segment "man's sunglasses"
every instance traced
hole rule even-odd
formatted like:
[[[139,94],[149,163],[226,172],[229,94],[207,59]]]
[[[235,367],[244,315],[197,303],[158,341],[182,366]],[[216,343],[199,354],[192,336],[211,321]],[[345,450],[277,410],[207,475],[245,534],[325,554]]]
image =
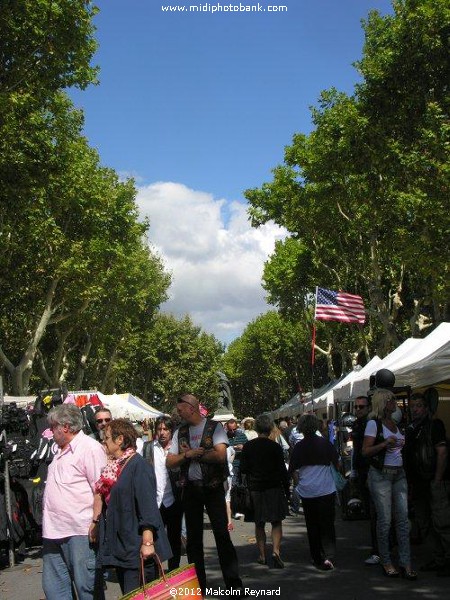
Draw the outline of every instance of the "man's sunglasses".
[[[111,418],[105,418],[103,419],[96,419],[96,423],[100,423],[99,424],[104,422],[107,423],[111,421]]]

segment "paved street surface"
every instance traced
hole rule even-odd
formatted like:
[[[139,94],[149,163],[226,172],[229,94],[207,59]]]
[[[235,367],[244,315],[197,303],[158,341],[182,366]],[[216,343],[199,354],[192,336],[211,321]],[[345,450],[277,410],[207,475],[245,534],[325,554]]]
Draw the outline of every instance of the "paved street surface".
[[[336,523],[338,541],[336,567],[335,571],[325,572],[316,570],[310,563],[304,520],[302,516],[290,516],[284,522],[284,538],[282,546],[282,556],[286,566],[284,571],[256,564],[257,552],[254,544],[253,525],[236,520],[232,537],[237,549],[243,582],[254,598],[266,597],[288,599],[325,600],[334,599],[356,600],[385,599],[392,598],[394,593],[398,600],[432,599],[441,600],[448,596],[450,578],[437,578],[434,573],[419,573],[419,579],[414,582],[383,577],[380,566],[365,566],[363,561],[368,556],[368,521],[342,521],[339,508]],[[0,600],[45,600],[41,585],[42,561],[37,548],[18,567],[0,569]],[[208,587],[224,591],[217,555],[209,525],[205,523],[205,549],[208,579]],[[425,546],[412,546],[413,561],[415,568],[430,559]],[[117,600],[120,596],[120,588],[116,582],[107,582],[106,600]],[[228,596],[213,594],[207,597],[223,598]]]

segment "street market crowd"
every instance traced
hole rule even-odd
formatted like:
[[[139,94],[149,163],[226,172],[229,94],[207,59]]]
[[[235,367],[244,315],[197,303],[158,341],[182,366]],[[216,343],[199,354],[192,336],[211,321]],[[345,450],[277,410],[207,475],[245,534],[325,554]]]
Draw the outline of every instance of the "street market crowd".
[[[71,402],[56,405],[45,415],[56,450],[47,470],[42,513],[43,566],[42,583],[47,600],[72,600],[74,588],[79,600],[103,600],[108,573],[114,569],[123,595],[140,587],[142,571],[148,583],[161,577],[161,563],[166,562],[169,573],[179,568],[183,552],[195,567],[202,596],[207,592],[207,574],[203,544],[204,512],[209,517],[225,586],[235,595],[246,596],[231,535],[234,519],[242,518],[255,524],[255,562],[278,569],[285,568],[282,552],[283,520],[290,514],[303,512],[312,562],[318,570],[329,571],[336,569],[335,500],[343,485],[348,486],[344,501],[368,515],[367,536],[371,543],[371,553],[360,561],[377,566],[384,577],[416,580],[419,571],[434,571],[438,577],[450,577],[450,471],[445,424],[433,416],[428,394],[416,393],[410,397],[406,411],[400,409],[393,391],[377,388],[371,395],[356,397],[347,435],[352,443],[350,472],[346,474],[342,454],[336,443],[336,423],[323,421],[311,413],[276,423],[266,414],[245,418],[240,423],[233,417],[222,423],[208,417],[198,398],[188,392],[178,397],[173,415],[157,417],[152,430],[138,426],[123,418],[113,418],[109,409],[99,405],[95,410],[95,432],[86,434],[81,409]],[[412,565],[410,546],[411,535],[432,545],[432,554],[425,565]]]

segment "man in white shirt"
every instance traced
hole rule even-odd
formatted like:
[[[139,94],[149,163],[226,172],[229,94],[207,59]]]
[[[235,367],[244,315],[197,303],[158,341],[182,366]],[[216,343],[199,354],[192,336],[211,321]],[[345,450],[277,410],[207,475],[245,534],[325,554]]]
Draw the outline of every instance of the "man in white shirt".
[[[143,453],[145,458],[154,465],[157,483],[157,502],[172,550],[173,556],[168,562],[169,571],[179,567],[181,556],[181,532],[183,511],[181,501],[181,488],[177,486],[178,475],[177,471],[169,471],[166,466],[166,459],[171,445],[174,426],[172,419],[166,416],[160,416],[155,423],[156,437],[154,441],[144,443]]]

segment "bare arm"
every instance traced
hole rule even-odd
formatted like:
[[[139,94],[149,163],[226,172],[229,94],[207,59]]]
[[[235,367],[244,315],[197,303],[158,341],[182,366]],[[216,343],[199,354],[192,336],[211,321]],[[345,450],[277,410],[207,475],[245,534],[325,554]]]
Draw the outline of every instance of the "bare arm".
[[[204,451],[204,452],[198,460],[205,463],[225,463],[227,460],[226,448],[227,448],[226,444],[219,443],[212,448]]]
[[[194,452],[190,450],[189,451],[178,453],[180,454],[168,454],[166,460],[166,464],[167,468],[172,469],[178,468],[185,462],[189,461],[190,457],[188,454]]]
[[[92,522],[90,525],[88,532],[88,536],[91,543],[96,543],[98,540],[98,524],[101,516],[103,500],[101,494],[96,493],[94,494],[93,511],[93,515]]]
[[[375,437],[365,435],[362,448],[362,455],[365,457],[370,457],[374,456],[383,450],[389,447],[393,447],[397,444],[397,439],[395,436],[391,436],[384,440],[379,444],[375,444]]]

